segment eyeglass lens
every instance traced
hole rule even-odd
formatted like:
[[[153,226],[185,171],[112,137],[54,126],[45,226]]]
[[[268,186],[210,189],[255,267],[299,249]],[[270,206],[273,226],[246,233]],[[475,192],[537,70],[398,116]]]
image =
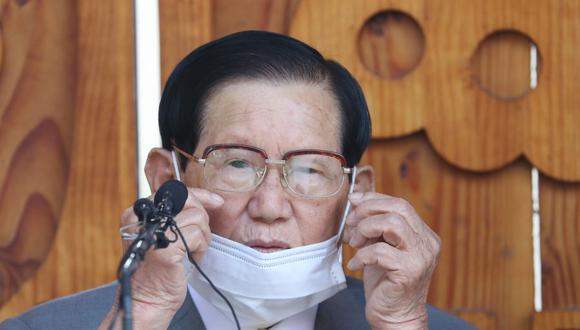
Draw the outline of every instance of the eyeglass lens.
[[[207,155],[204,171],[205,178],[210,186],[218,190],[242,192],[253,189],[260,183],[266,171],[266,161],[262,155],[256,151],[233,147],[214,150]],[[291,156],[283,167],[283,175],[287,185],[294,192],[301,195],[312,197],[319,197],[330,196],[338,191],[344,179],[342,164],[337,158],[328,155],[314,154],[299,154]]]

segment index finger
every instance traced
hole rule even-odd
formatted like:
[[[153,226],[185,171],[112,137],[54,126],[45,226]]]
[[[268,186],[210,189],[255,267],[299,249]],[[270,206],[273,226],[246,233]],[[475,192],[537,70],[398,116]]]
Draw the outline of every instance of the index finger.
[[[219,195],[215,193],[209,191],[205,189],[188,187],[188,197],[185,204],[184,208],[198,207],[210,209],[216,209],[222,206],[225,202],[223,198]]]
[[[375,215],[386,213],[395,213],[401,215],[417,233],[425,225],[411,204],[404,199],[374,192],[369,192],[361,195],[352,194],[349,198],[353,206],[353,217],[360,219],[363,219]]]

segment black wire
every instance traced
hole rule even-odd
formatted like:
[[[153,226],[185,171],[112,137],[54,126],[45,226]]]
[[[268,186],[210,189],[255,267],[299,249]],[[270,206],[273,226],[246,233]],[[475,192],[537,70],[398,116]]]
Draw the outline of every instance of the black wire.
[[[225,301],[231,312],[235,321],[237,329],[241,330],[241,328],[236,314],[233,307],[229,301],[217,287],[213,283],[205,273],[201,269],[197,263],[190,254],[192,254],[179,227],[174,222],[171,226],[173,227],[181,239],[185,247],[189,261],[195,266],[197,270],[204,278],[210,285],[215,292]]]
[[[133,330],[132,310],[131,277],[129,274],[124,274],[121,278],[121,295],[123,304],[122,307],[124,312],[122,322],[122,326],[123,330]]]
[[[119,302],[117,308],[113,317],[109,325],[108,330],[113,330],[116,322],[122,310],[124,313],[128,313],[126,307],[128,302],[130,308],[130,302],[124,300],[124,294],[120,292],[119,297]],[[127,322],[124,318],[122,326],[122,329],[126,330],[128,329],[132,329],[132,320],[131,322],[130,320],[128,325]],[[123,284],[127,286],[127,283]],[[131,318],[131,315],[129,315],[129,318]],[[122,284],[120,283],[120,285],[124,285]]]
[[[168,229],[173,233],[174,237],[171,239],[168,238],[169,242],[169,243],[173,243],[177,241],[178,241],[179,237],[176,232],[174,228],[174,226],[172,226]]]

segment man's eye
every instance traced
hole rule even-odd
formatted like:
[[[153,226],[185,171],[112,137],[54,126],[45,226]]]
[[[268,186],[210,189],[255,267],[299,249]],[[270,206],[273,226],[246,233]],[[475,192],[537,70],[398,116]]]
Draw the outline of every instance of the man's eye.
[[[238,159],[236,160],[230,160],[227,164],[232,167],[242,169],[240,168],[245,168],[249,167],[249,165],[247,161]]]
[[[319,170],[313,167],[297,167],[292,171],[302,174],[310,174],[308,175],[322,174],[322,171]]]

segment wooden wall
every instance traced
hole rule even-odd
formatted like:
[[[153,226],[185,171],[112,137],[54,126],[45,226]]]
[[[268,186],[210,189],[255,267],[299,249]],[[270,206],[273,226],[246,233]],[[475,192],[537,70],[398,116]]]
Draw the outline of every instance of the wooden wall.
[[[431,285],[430,302],[464,317],[482,329],[535,329],[580,328],[580,161],[580,100],[579,87],[580,57],[575,56],[580,40],[580,2],[573,0],[540,1],[382,0],[352,1],[322,0],[160,0],[162,80],[183,55],[199,44],[238,30],[261,29],[296,35],[347,66],[360,79],[371,106],[375,137],[363,160],[376,168],[378,191],[407,198],[443,239],[442,253]],[[53,8],[40,1],[0,1],[0,18],[3,28],[0,38],[0,161],[0,238],[0,275],[0,319],[15,314],[39,302],[112,280],[120,251],[116,231],[119,213],[135,197],[135,180],[133,78],[133,16],[130,2],[57,0]],[[533,294],[531,167],[540,168],[543,313],[534,313]],[[540,62],[538,89],[529,90],[529,41],[539,46]],[[44,150],[42,159],[35,151]]]
[[[38,303],[113,280],[121,249],[118,239],[118,220],[121,212],[136,198],[135,162],[134,86],[133,11],[131,3],[112,0],[96,1],[89,0],[11,1],[0,1],[2,33],[2,65],[0,69],[0,213],[0,300],[0,319],[15,315]]]

